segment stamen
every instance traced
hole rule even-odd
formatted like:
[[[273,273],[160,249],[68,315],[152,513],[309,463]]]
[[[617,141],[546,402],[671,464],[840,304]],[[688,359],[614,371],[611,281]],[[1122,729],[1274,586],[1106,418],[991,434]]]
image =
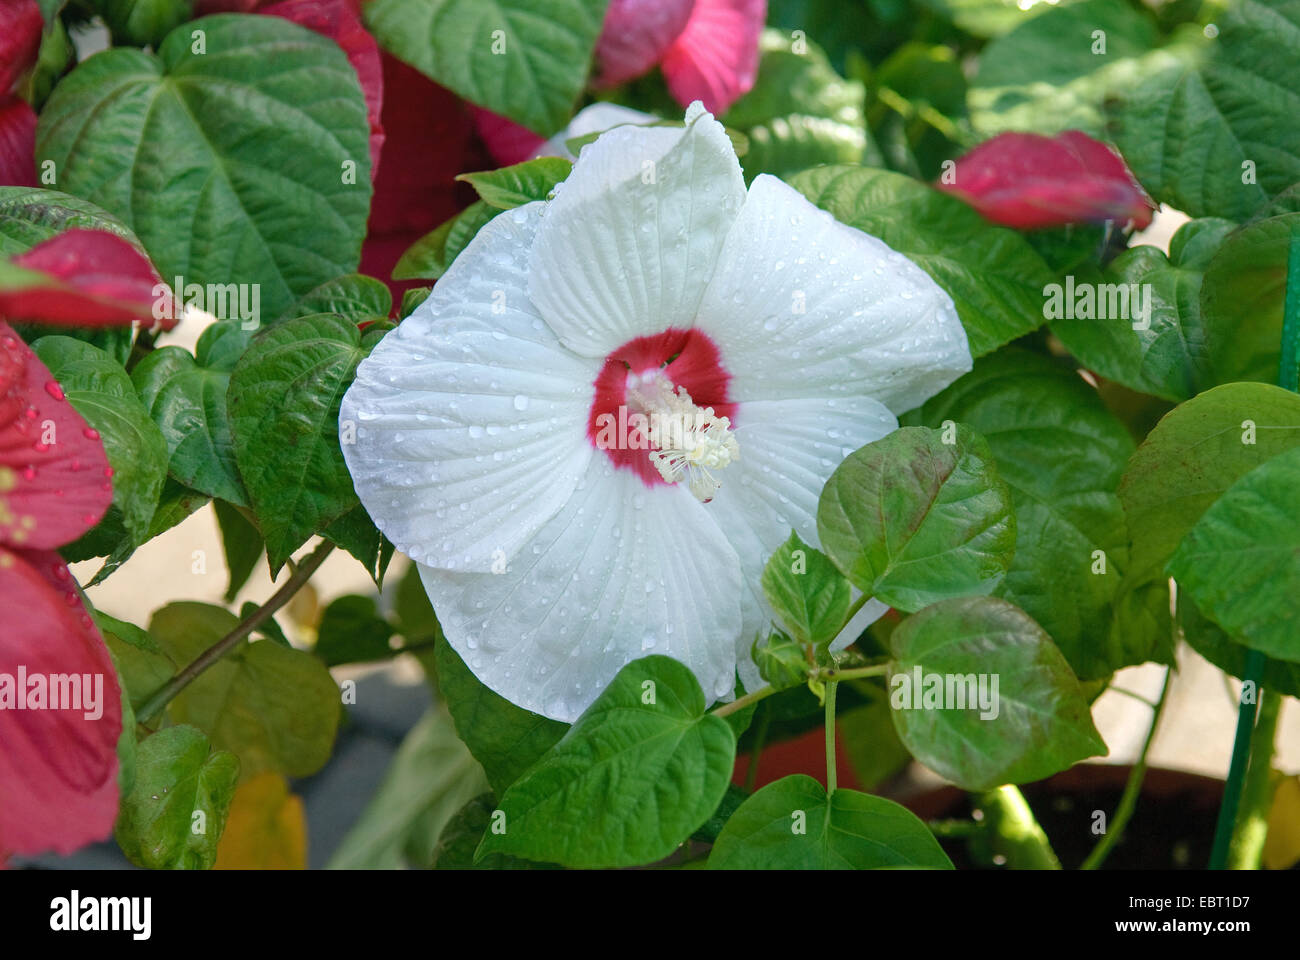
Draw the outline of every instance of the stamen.
[[[627,398],[642,408],[649,417],[650,460],[666,483],[675,483],[685,479],[689,490],[700,502],[709,503],[722,484],[711,471],[723,469],[739,457],[739,448],[728,417],[715,415],[713,407],[701,408],[695,404],[684,386],[674,386],[663,376],[652,374],[643,378],[629,377]]]

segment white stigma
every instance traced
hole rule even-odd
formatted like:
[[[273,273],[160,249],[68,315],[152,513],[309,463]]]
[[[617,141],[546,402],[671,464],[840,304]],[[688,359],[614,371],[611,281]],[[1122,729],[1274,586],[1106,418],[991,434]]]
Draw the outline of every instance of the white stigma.
[[[712,472],[720,471],[739,458],[739,448],[728,417],[716,415],[712,407],[702,408],[695,404],[684,386],[675,387],[666,379],[656,373],[642,378],[631,376],[628,382],[628,398],[640,405],[649,417],[650,460],[666,483],[676,483],[685,480],[691,493],[704,504],[710,502],[722,484]]]

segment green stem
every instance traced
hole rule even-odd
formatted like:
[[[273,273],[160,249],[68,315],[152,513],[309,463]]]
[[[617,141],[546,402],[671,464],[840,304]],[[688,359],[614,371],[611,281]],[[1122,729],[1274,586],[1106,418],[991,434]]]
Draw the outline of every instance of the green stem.
[[[1005,785],[976,797],[976,807],[983,812],[983,820],[993,851],[1005,857],[1007,866],[1013,869],[1061,870],[1061,866],[1044,832],[1023,795],[1015,785]]]
[[[1135,809],[1147,769],[1147,756],[1154,740],[1167,698],[1173,668],[1167,668],[1159,697],[1153,708],[1153,715],[1148,733],[1136,763],[1130,773],[1118,806],[1107,830],[1081,866],[1081,870],[1094,870],[1099,868],[1121,837]]]
[[[832,681],[826,684],[825,709],[826,769],[827,791],[828,796],[837,789],[837,775],[835,734],[837,682]]]
[[[847,669],[819,668],[811,670],[808,675],[809,680],[818,680],[829,683],[865,677],[882,676],[888,673],[889,663]],[[743,709],[781,691],[771,686],[766,686],[745,695],[732,702],[724,704],[711,711],[714,716],[724,717]]]
[[[1258,869],[1268,829],[1268,818],[1272,803],[1274,788],[1271,763],[1282,698],[1278,694],[1262,695],[1250,748],[1250,761],[1242,793],[1239,817],[1230,843],[1227,864],[1228,869]]]
[[[317,547],[294,571],[291,577],[261,606],[238,624],[231,632],[207,649],[152,696],[136,713],[137,722],[144,725],[157,717],[171,700],[206,670],[222,658],[288,602],[310,578],[334,549],[334,544],[323,540]]]
[[[1264,693],[1261,682],[1266,660],[1262,652],[1250,648],[1241,680],[1254,691],[1249,704],[1244,696],[1240,704],[1233,751],[1216,829],[1209,868],[1225,869],[1240,802],[1243,783],[1248,767],[1252,765],[1250,756],[1254,746],[1265,749],[1268,755],[1257,760],[1262,766],[1269,762],[1273,747],[1271,736],[1266,745],[1252,738],[1258,704]],[[1300,392],[1300,226],[1296,226],[1290,238],[1278,374],[1278,385],[1293,392]]]

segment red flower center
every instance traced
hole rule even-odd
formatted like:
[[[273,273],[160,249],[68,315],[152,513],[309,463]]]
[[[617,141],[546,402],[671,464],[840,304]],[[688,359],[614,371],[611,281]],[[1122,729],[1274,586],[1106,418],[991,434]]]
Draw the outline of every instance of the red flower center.
[[[657,448],[651,444],[647,425],[652,411],[646,408],[637,385],[661,377],[675,388],[684,388],[697,408],[712,408],[717,417],[728,417],[735,425],[737,405],[728,399],[729,374],[723,366],[717,346],[701,331],[670,328],[661,333],[632,339],[609,353],[594,383],[595,393],[588,420],[588,437],[594,447],[603,451],[616,467],[634,470],[648,487],[665,482],[647,454]]]

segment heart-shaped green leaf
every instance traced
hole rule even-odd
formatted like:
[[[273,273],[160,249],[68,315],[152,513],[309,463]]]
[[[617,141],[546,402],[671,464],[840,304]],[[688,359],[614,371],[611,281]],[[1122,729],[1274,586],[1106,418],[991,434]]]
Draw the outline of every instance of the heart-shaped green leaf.
[[[609,0],[374,0],[364,8],[365,23],[386,50],[463,97],[547,137],[558,131],[568,119],[585,83],[595,44]]]
[[[1011,564],[1016,536],[1010,493],[999,475],[985,439],[964,426],[954,424],[946,431],[907,426],[852,453],[834,472],[821,493],[817,519],[819,537],[828,556],[856,588],[892,606],[911,613],[941,598],[993,592]]]
[[[727,789],[735,759],[735,736],[725,720],[706,713],[704,694],[689,668],[665,656],[649,656],[626,665],[559,742],[501,796],[499,809],[505,814],[484,837],[477,856],[502,853],[575,867],[608,867],[642,865],[667,857],[712,815]]]
[[[1050,637],[1022,610],[999,598],[975,597],[942,601],[904,620],[889,638],[895,657],[889,677],[890,703],[898,736],[916,759],[966,790],[984,790],[1008,783],[1025,783],[1054,774],[1089,756],[1108,752],[1094,725],[1079,683]]]
[[[728,819],[713,848],[707,867],[716,870],[773,869],[778,870],[909,868],[952,869],[951,862],[924,823],[904,807],[883,798],[848,789],[837,789],[828,797],[825,788],[810,776],[799,774],[778,779],[749,797]]]
[[[60,188],[105,207],[135,230],[164,278],[212,286],[218,293],[235,284],[251,284],[267,317],[279,316],[300,294],[357,266],[371,192],[368,113],[355,72],[341,49],[331,40],[279,17],[224,14],[190,22],[169,33],[155,55],[119,46],[84,61],[57,86],[41,114],[37,137],[37,163],[53,162]]]

